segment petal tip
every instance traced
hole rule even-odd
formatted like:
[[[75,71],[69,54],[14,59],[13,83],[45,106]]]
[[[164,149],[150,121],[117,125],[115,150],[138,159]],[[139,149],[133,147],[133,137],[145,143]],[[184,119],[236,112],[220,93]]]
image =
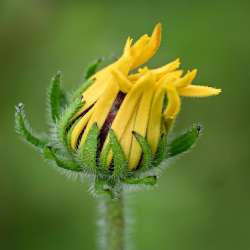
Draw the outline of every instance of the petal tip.
[[[221,94],[222,90],[223,89],[220,89],[214,88],[214,95],[218,95]]]
[[[162,24],[160,23],[158,23],[155,27],[152,34],[152,38],[155,38],[157,46],[155,47],[159,47],[161,42],[162,30]]]

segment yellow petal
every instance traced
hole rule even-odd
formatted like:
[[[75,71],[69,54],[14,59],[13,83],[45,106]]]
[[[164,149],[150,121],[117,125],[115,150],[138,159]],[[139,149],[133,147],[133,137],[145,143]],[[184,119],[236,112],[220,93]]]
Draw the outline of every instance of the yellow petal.
[[[78,117],[86,110],[87,110],[86,105],[85,101],[84,103],[83,101],[83,105],[76,113],[71,119],[72,120],[74,120]]]
[[[148,124],[147,135],[147,139],[153,153],[155,153],[156,152],[160,137],[161,129],[161,123],[163,106],[165,94],[165,91],[164,86],[169,84],[175,80],[175,74],[173,73],[170,73],[159,80],[156,84],[157,88],[153,97],[151,110],[150,112]]]
[[[129,158],[131,151],[131,147],[133,135],[132,133],[134,128],[135,121],[138,110],[138,107],[136,107],[135,111],[134,111],[130,120],[129,120],[125,130],[121,137],[120,141],[120,145],[121,145],[127,159],[129,159]]]
[[[221,90],[222,89],[211,88],[213,87],[202,86],[194,85],[190,85],[184,88],[179,89],[178,91],[181,96],[192,97],[205,97],[212,96],[220,94]]]
[[[160,75],[165,75],[165,74],[175,70],[179,68],[180,64],[180,60],[178,57],[177,59],[159,68],[153,69],[152,70],[154,74],[158,75],[162,76]]]
[[[78,122],[74,128],[71,134],[71,145],[72,149],[76,149],[77,144],[78,140],[79,137],[82,132],[83,131],[93,112],[93,109],[92,109],[88,111]]]
[[[105,90],[103,94],[98,100],[94,106],[93,109],[93,113],[91,117],[85,130],[80,143],[80,147],[85,141],[88,133],[95,122],[100,129],[104,123],[113,104],[119,91],[119,89],[113,77],[112,80]]]
[[[144,68],[139,68],[137,73],[133,74],[132,74],[128,76],[129,80],[134,81],[136,81],[146,73],[149,69],[148,67],[142,67]]]
[[[111,72],[119,86],[119,89],[124,93],[128,93],[132,87],[133,86],[132,84],[127,77],[123,74],[122,73],[121,71],[114,69],[112,69]]]
[[[181,101],[178,93],[176,89],[173,84],[168,84],[166,87],[168,101],[166,110],[165,110],[163,115],[165,120],[170,119],[175,119],[180,110],[181,105]]]
[[[143,91],[151,81],[152,74],[148,73],[143,76],[143,77],[139,79],[137,83],[133,85],[133,87],[130,91],[125,97],[115,118],[112,125],[112,129],[113,129],[119,140],[124,131],[126,126],[126,122],[129,121],[133,114],[138,104],[139,99],[141,96]]]
[[[161,119],[163,106],[164,98],[164,92],[165,94],[163,87],[159,87],[161,88],[158,88],[154,95],[152,103],[152,105],[149,118],[147,134],[147,140],[150,146],[153,153],[155,153],[156,152],[160,136],[161,126]]]
[[[123,52],[123,54],[117,62],[113,64],[114,65],[110,68],[116,68],[123,72],[123,73],[127,75],[131,67],[132,61],[133,60],[131,52],[132,39],[129,36],[128,38],[125,45]]]
[[[171,72],[181,72],[180,76],[181,76],[182,72],[181,70],[175,70],[179,68],[180,64],[180,59],[176,59],[175,61],[169,63],[164,66],[159,68],[151,69],[151,72],[155,74],[157,79],[158,80],[167,74]],[[129,77],[128,77],[131,81],[135,81],[139,79],[145,72],[149,70],[148,67],[143,67],[145,68],[140,68],[137,73],[129,75]]]
[[[85,103],[84,107],[78,112],[82,112],[88,108],[96,102],[104,92],[104,91],[110,84],[113,80],[113,77],[111,73],[111,70],[115,68],[116,69],[120,70],[123,74],[127,75],[130,69],[131,64],[132,62],[131,51],[132,39],[129,37],[124,47],[123,54],[116,62],[106,67],[98,72],[91,78],[96,80],[95,81],[83,94],[83,98],[85,102]]]
[[[85,105],[84,106],[81,110],[83,112],[85,108],[86,109],[88,108],[96,102],[98,98],[102,95],[105,89],[109,83],[112,79],[112,77],[109,71],[107,70],[103,71],[102,70],[102,74],[99,74],[95,81],[83,94],[83,100],[85,101]]]
[[[153,96],[155,89],[155,78],[153,74],[151,72],[151,79],[145,87],[146,88],[143,93],[140,101],[133,130],[138,133],[144,137],[146,136],[146,134],[148,123],[149,116],[151,108],[151,104]],[[129,169],[135,169],[137,166],[139,162],[141,155],[142,150],[135,137],[133,137],[132,142],[131,148],[131,152],[129,158],[129,163],[128,165]]]
[[[174,71],[167,73],[166,74],[161,76],[162,77],[158,77],[156,78],[160,80],[163,79],[168,79],[168,81],[164,80],[167,82],[169,82],[169,79],[171,79],[171,82],[175,82],[176,81],[180,78],[183,73],[183,70],[177,70],[175,71]]]
[[[153,76],[149,73],[148,73],[137,82],[130,91],[125,97],[117,114],[113,122],[111,127],[114,131],[118,139],[124,148],[122,149],[126,152],[126,156],[129,158],[132,139],[132,132],[131,132],[134,128],[135,119],[137,113],[139,100],[142,94],[143,90],[145,90],[150,82],[150,77]],[[108,164],[110,164],[112,159],[112,153],[111,151],[108,157]],[[106,148],[105,147],[108,143],[109,138],[107,137],[104,144],[103,148]]]
[[[126,56],[130,56],[131,52],[131,48],[133,40],[132,38],[128,37],[124,47],[123,53],[123,57],[125,55]]]
[[[188,71],[185,76],[181,78],[181,79],[175,82],[176,89],[177,88],[182,88],[187,86],[190,85],[196,76],[197,74],[197,69],[195,69],[190,72]]]
[[[133,58],[137,58],[140,54],[141,52],[149,41],[150,39],[150,37],[146,34],[142,36],[138,39],[138,40],[133,46],[132,48]]]
[[[144,47],[140,49],[142,51],[139,53],[136,51],[134,50],[138,47],[133,47],[132,45],[132,55],[134,54],[139,55],[135,58],[134,59],[132,66],[131,64],[131,69],[133,69],[145,63],[146,62],[155,54],[159,47],[161,42],[161,32],[162,28],[160,23],[155,26],[155,27],[151,37],[150,36],[150,40],[146,43]]]

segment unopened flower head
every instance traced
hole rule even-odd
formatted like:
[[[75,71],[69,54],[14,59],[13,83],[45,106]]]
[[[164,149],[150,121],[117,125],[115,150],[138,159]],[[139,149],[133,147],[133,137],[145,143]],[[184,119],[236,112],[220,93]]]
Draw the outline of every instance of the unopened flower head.
[[[116,187],[121,188],[123,184],[135,187],[155,184],[159,173],[153,170],[161,170],[161,163],[188,150],[196,141],[200,134],[201,125],[194,125],[182,135],[169,141],[168,134],[181,108],[181,97],[205,97],[220,94],[220,89],[192,84],[197,74],[196,69],[185,72],[179,68],[181,60],[177,59],[158,68],[151,68],[144,66],[154,55],[160,46],[162,30],[161,24],[157,24],[151,36],[143,35],[135,42],[129,37],[126,42],[121,57],[113,63],[96,72],[99,60],[87,69],[83,85],[70,96],[61,89],[61,74],[59,73],[52,79],[48,95],[49,120],[50,132],[46,137],[35,135],[30,128],[24,112],[24,106],[20,103],[16,108],[16,131],[28,142],[41,152],[44,157],[58,167],[69,173],[75,172],[85,174],[92,181],[95,191],[102,191],[114,194]]]
[[[136,138],[135,133],[137,133],[147,140],[153,153],[155,154],[162,134],[168,133],[169,129],[179,112],[181,107],[181,96],[194,97],[204,97],[219,94],[221,90],[205,86],[192,85],[198,71],[194,69],[185,73],[179,69],[181,60],[177,59],[161,67],[153,69],[146,67],[138,68],[154,56],[160,46],[162,30],[161,24],[157,24],[151,36],[144,35],[135,42],[129,37],[124,47],[123,53],[117,61],[101,70],[92,76],[93,84],[82,93],[82,106],[72,119],[70,134],[70,145],[71,149],[76,151],[81,149],[85,142],[89,132],[95,123],[100,130],[99,154],[102,154],[109,146],[109,132],[111,128],[116,136],[123,150],[127,160],[129,170],[133,170],[138,168],[142,157],[142,149]],[[108,168],[112,167],[113,152],[110,148],[106,164]],[[137,73],[131,73],[136,69]]]

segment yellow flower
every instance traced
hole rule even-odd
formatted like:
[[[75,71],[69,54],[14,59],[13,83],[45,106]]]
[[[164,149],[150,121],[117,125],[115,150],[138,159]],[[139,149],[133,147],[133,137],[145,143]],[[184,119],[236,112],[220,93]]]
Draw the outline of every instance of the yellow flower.
[[[139,164],[142,154],[142,150],[133,134],[134,131],[146,138],[153,153],[156,152],[159,142],[162,133],[167,133],[172,123],[180,111],[181,103],[180,96],[193,97],[204,97],[220,94],[220,89],[196,85],[191,85],[197,73],[197,70],[193,70],[182,76],[183,71],[178,69],[180,65],[179,59],[173,61],[160,68],[150,69],[147,67],[139,68],[135,74],[130,72],[148,61],[156,52],[160,46],[161,38],[161,24],[157,24],[151,36],[144,35],[137,41],[133,44],[132,38],[128,38],[121,57],[117,61],[101,70],[92,77],[93,83],[83,94],[83,106],[74,117],[74,122],[70,136],[70,143],[73,150],[83,145],[92,126],[96,123],[100,131],[100,142],[99,151],[101,152],[109,145],[109,137],[108,133],[110,128],[114,131],[128,161],[128,166],[130,170],[136,169]],[[110,150],[107,162],[107,166],[112,166],[112,153]]]

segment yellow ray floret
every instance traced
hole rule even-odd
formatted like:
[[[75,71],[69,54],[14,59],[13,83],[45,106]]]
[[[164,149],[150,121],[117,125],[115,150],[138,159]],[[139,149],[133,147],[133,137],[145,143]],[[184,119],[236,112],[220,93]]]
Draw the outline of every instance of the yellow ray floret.
[[[138,108],[137,106],[132,115],[132,116],[128,122],[128,123],[122,135],[121,136],[120,143],[123,149],[125,155],[128,160],[131,154],[131,148],[133,136],[133,131],[136,118],[138,110]],[[111,156],[110,154],[111,158],[112,158],[112,153]]]
[[[134,131],[145,137],[148,123],[149,116],[151,108],[151,104],[153,96],[155,89],[155,78],[153,74],[149,72],[148,78],[148,82],[146,82],[144,86],[144,90],[141,97],[139,105],[133,130]],[[131,152],[132,152],[129,157],[129,169],[134,169],[138,165],[140,158],[141,152],[141,148],[137,141],[136,141],[135,137],[133,137],[131,147]]]
[[[161,67],[153,69],[150,69],[151,71],[156,77],[157,80],[161,79],[164,76],[171,72],[175,71],[179,68],[180,64],[180,59],[177,59]],[[128,77],[131,81],[135,81],[139,79],[145,72],[149,70],[148,66],[143,68],[139,68],[137,73],[129,75]],[[178,71],[181,72],[183,71]]]
[[[141,54],[142,51],[149,41],[150,39],[150,37],[146,34],[142,36],[138,39],[137,43],[136,41],[132,48],[133,57],[136,58],[138,58]]]
[[[93,112],[93,109],[90,110],[78,121],[73,130],[71,134],[71,145],[72,149],[75,149],[77,145],[78,139],[80,135],[84,129],[90,118]]]
[[[194,79],[195,78],[197,74],[197,70],[195,69],[191,71],[188,71],[185,76],[181,78],[177,81],[175,83],[176,88],[183,88],[191,84]]]
[[[122,73],[121,71],[114,69],[112,69],[111,72],[115,79],[115,80],[119,86],[120,91],[122,91],[124,93],[128,93],[132,87],[133,85],[127,77],[123,74]]]
[[[134,54],[134,59],[131,69],[133,69],[146,62],[155,54],[159,47],[161,42],[161,36],[162,28],[160,23],[156,25],[152,34],[152,35],[148,41],[146,43],[146,38],[143,38],[144,42],[143,45],[145,46],[138,46],[136,43],[131,49],[132,53],[132,57]],[[139,53],[138,51],[139,48]]]
[[[117,85],[114,80],[106,87],[106,88],[103,95],[100,98],[96,103],[93,108],[93,113],[91,117],[85,130],[85,132],[81,139],[80,146],[84,143],[87,137],[87,134],[95,122],[100,129],[102,127],[109,112],[114,102],[119,91],[119,89]]]
[[[169,119],[175,119],[180,110],[181,105],[181,101],[178,93],[174,85],[171,83],[172,84],[167,84],[165,89],[167,93],[167,95],[168,101],[166,110],[165,110],[163,115],[165,119],[171,118]]]
[[[160,137],[161,131],[161,123],[163,106],[165,94],[165,90],[164,87],[169,84],[175,80],[176,80],[175,75],[170,73],[161,79],[156,83],[156,90],[153,97],[151,107],[148,124],[147,133],[147,139],[153,153],[155,153],[156,152]]]
[[[177,59],[163,66],[152,70],[154,74],[156,74],[159,78],[168,73],[174,71],[180,67],[180,60],[178,57]]]
[[[83,94],[83,99],[85,103],[84,106],[79,112],[83,112],[96,102],[100,97],[100,96],[104,94],[106,87],[112,85],[113,79],[111,72],[112,69],[117,69],[126,75],[128,74],[132,61],[131,53],[130,48],[131,50],[132,39],[128,38],[126,43],[124,47],[123,54],[116,62],[106,67],[95,74],[92,78],[94,82]]]
[[[217,95],[221,93],[221,89],[218,89],[210,87],[204,86],[194,85],[190,85],[184,88],[179,89],[178,91],[181,96],[192,97],[205,97]]]
[[[129,93],[128,93],[124,99],[122,104],[113,122],[112,127],[112,128],[118,137],[119,139],[122,134],[124,130],[126,125],[124,121],[128,121],[132,115],[140,98],[143,91],[149,82],[151,82],[151,78],[150,74],[146,74],[145,76],[138,80],[138,81],[133,87]]]

